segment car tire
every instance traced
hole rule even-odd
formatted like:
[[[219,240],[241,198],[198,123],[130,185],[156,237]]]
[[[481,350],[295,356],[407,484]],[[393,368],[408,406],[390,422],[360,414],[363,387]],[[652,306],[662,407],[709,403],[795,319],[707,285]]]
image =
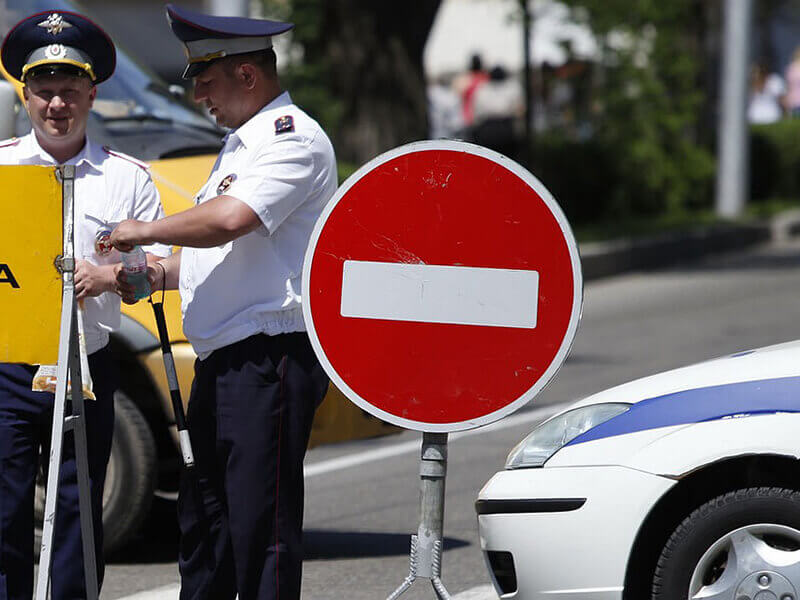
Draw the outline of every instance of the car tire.
[[[115,394],[115,407],[114,434],[103,494],[104,551],[108,555],[122,548],[131,540],[148,514],[151,506],[156,482],[157,471],[155,445],[151,431],[141,412],[124,392],[118,390]],[[44,477],[39,477],[36,488],[35,513],[36,530],[35,549],[38,555],[42,532],[41,526],[44,509]]]
[[[796,574],[800,565],[791,553],[800,549],[800,493],[788,489],[772,487],[742,488],[716,497],[701,506],[684,519],[668,539],[657,562],[652,585],[652,600],[680,600],[708,596],[738,598],[753,598],[765,590],[772,593],[761,596],[781,598],[790,593],[794,597],[792,584],[786,575],[790,569]]]

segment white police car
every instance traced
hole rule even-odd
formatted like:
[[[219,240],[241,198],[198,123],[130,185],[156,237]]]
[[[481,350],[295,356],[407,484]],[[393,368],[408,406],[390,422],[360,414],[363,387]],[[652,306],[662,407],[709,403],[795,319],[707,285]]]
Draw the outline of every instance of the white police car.
[[[541,424],[509,453],[505,470],[495,474],[483,488],[476,503],[482,547],[499,597],[521,600],[552,598],[563,600],[662,599],[798,600],[800,585],[800,341],[740,353],[644,378],[595,394]]]

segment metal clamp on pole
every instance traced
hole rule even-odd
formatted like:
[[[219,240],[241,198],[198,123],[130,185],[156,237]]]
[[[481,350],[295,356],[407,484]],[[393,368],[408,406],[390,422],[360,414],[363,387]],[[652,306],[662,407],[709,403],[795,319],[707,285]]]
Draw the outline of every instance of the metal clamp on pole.
[[[430,579],[436,596],[439,600],[449,600],[450,596],[441,580],[441,572],[443,537],[443,527],[445,496],[445,483],[447,467],[447,433],[423,433],[420,467],[420,523],[417,535],[412,536],[409,574],[403,582],[386,600],[394,600],[407,590],[419,576]]]

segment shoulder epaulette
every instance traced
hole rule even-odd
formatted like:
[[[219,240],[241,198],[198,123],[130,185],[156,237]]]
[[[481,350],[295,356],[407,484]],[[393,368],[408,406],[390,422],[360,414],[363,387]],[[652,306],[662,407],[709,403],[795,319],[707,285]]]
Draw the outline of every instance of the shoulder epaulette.
[[[141,161],[123,153],[113,150],[107,146],[103,146],[103,150],[108,154],[122,159],[132,163],[136,165],[146,171],[149,171],[149,165]]]
[[[20,139],[16,137],[15,137],[0,141],[0,148],[5,147],[13,146],[19,143]]]

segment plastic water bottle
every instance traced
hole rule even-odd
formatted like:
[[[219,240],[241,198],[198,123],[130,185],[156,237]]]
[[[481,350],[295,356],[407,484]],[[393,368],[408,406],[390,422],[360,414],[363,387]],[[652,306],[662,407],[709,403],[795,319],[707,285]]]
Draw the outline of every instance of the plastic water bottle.
[[[151,294],[151,290],[149,282],[147,278],[147,264],[145,252],[140,246],[136,246],[129,252],[120,252],[124,271],[127,277],[127,281],[135,288],[135,296],[136,300],[146,298]]]

